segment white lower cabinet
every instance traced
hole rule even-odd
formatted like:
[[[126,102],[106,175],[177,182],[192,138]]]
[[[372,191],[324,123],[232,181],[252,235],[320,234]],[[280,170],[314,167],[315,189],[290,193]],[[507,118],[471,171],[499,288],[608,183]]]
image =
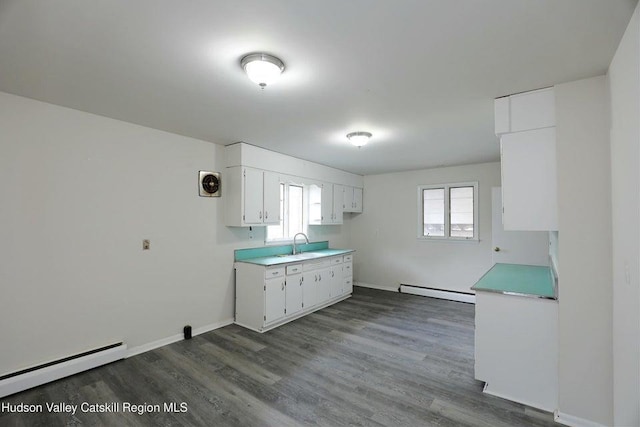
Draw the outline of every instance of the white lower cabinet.
[[[265,313],[264,318],[265,323],[270,323],[285,317],[285,280],[283,276],[279,278],[269,279],[265,280],[264,289]]]
[[[302,265],[300,264],[287,267],[285,285],[286,296],[285,299],[285,315],[291,315],[299,313],[303,308],[303,284]]]
[[[352,273],[352,254],[342,256],[330,257],[299,263],[276,266],[266,266],[242,262],[235,263],[236,277],[236,302],[235,323],[261,333],[299,317],[347,298],[353,292]]]
[[[336,297],[342,295],[343,283],[343,257],[341,256],[339,257],[335,257],[330,259],[331,266],[329,270],[330,292],[330,297]]]

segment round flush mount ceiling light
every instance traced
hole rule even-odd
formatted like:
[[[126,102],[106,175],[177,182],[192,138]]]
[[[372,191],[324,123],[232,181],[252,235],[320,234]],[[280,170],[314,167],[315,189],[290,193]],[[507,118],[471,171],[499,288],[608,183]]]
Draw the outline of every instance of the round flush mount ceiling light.
[[[284,63],[277,57],[264,53],[253,53],[245,56],[241,59],[241,65],[249,78],[251,80],[263,88],[276,80],[285,69]]]
[[[352,132],[348,134],[346,136],[349,141],[355,146],[359,147],[363,146],[367,144],[372,135],[370,132],[356,131],[358,132]]]

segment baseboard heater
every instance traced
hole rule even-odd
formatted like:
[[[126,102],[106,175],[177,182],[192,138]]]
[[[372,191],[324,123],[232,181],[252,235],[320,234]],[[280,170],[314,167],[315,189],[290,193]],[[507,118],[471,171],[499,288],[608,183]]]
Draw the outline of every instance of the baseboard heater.
[[[400,293],[404,293],[437,298],[455,301],[475,304],[475,295],[472,293],[466,293],[421,286],[401,284],[399,290]]]
[[[120,343],[117,343],[102,347],[25,369],[15,372],[0,376],[0,398],[69,376],[84,371],[116,361],[125,358],[127,348],[126,344]]]

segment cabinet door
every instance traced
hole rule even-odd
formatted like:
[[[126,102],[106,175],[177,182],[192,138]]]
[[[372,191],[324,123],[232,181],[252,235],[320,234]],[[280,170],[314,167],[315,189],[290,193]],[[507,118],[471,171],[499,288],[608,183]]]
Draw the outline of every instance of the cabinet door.
[[[330,293],[330,297],[333,298],[340,296],[342,293],[343,284],[344,280],[343,273],[343,268],[342,264],[331,267],[329,272],[330,276],[330,286],[331,290]]]
[[[330,268],[324,268],[326,269],[317,270],[317,282],[316,289],[317,303],[321,304],[327,301],[331,298],[331,281]]]
[[[244,198],[244,211],[243,215],[245,224],[261,224],[263,221],[263,171],[249,168],[245,168],[243,174],[244,186],[243,184]]]
[[[270,323],[285,317],[285,306],[286,302],[285,297],[286,294],[285,289],[285,278],[283,277],[265,280],[265,323]]]
[[[354,194],[354,187],[344,186],[343,189],[343,211],[346,212],[352,212],[354,208],[354,202],[353,198]]]
[[[316,305],[317,298],[316,294],[316,290],[318,283],[318,271],[308,271],[303,274],[302,283],[302,288],[303,308],[308,309]]]
[[[323,184],[321,187],[321,224],[331,224],[333,221],[333,186],[330,184]]]
[[[553,88],[548,88],[512,95],[509,98],[510,126],[510,132],[516,132],[543,128],[555,126],[555,97]]]
[[[361,188],[353,188],[353,208],[352,212],[359,212],[359,213],[363,211],[363,189]]]
[[[343,186],[341,185],[334,184],[332,194],[332,204],[333,210],[332,223],[337,224],[343,224],[343,207],[344,199],[343,190]]]
[[[279,175],[271,172],[264,172],[263,203],[264,212],[263,219],[263,224],[280,224],[280,184]]]
[[[505,230],[540,231],[557,230],[557,209],[556,152],[556,144],[555,127],[502,135],[501,140],[502,189],[503,195],[503,224]]]
[[[287,316],[298,313],[302,310],[303,298],[302,278],[302,274],[295,274],[286,277],[286,284],[285,288],[286,294],[286,314]]]

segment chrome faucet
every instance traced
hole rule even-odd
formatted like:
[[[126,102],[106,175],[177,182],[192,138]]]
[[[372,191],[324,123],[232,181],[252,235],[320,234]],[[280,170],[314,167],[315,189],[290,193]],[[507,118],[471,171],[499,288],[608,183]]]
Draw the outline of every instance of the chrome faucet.
[[[297,236],[301,235],[305,238],[306,244],[309,244],[309,240],[306,234],[301,232],[295,235],[293,239],[293,255],[296,255],[298,252],[296,244],[296,240]]]

